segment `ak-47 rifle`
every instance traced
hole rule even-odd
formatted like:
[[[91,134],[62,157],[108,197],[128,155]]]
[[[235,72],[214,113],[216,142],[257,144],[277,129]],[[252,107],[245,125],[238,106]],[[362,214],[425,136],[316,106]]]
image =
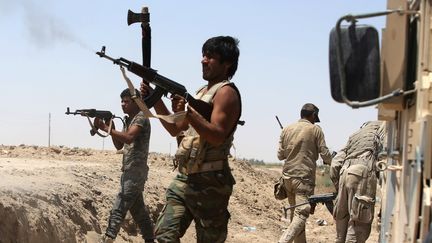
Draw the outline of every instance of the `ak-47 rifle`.
[[[146,82],[154,84],[156,87],[155,93],[158,89],[163,91],[152,95],[152,97],[157,96],[154,100],[158,100],[164,95],[170,94],[179,95],[185,99],[192,108],[193,108],[200,114],[208,121],[210,121],[212,110],[212,105],[201,100],[197,100],[191,95],[188,92],[184,86],[157,73],[157,71],[153,69],[128,60],[122,57],[116,59],[109,56],[105,54],[105,46],[103,46],[100,52],[96,52],[101,58],[105,58],[122,67],[124,67],[131,72],[143,78]],[[245,121],[238,121],[238,125],[244,125]]]
[[[310,214],[314,214],[315,208],[318,203],[326,204],[325,205],[326,207],[331,214],[333,214],[333,210],[334,206],[333,201],[336,198],[337,194],[335,193],[327,193],[325,194],[319,194],[310,196],[307,201],[299,204],[287,207],[283,207],[285,218],[287,217],[287,211],[290,209],[307,204],[310,204],[311,206]]]
[[[64,113],[67,115],[79,115],[87,117],[90,125],[92,129],[90,131],[91,136],[93,136],[97,134],[102,137],[105,137],[109,135],[105,135],[98,132],[98,128],[94,126],[90,119],[91,118],[99,118],[105,121],[105,122],[109,121],[110,123],[110,128],[112,124],[112,119],[117,118],[121,120],[124,125],[124,122],[122,118],[117,116],[116,116],[109,111],[104,110],[88,109],[82,109],[76,110],[73,112],[71,112],[69,107],[67,107],[67,111]]]

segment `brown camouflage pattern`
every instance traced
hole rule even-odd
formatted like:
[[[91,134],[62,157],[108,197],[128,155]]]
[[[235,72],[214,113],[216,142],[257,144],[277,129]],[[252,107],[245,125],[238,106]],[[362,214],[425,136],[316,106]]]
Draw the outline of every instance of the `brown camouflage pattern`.
[[[330,176],[338,191],[338,195],[336,201],[333,213],[336,223],[336,228],[337,234],[335,242],[339,243],[346,242],[354,242],[365,243],[369,236],[371,231],[371,226],[374,216],[374,208],[376,195],[377,177],[375,165],[378,159],[378,154],[383,148],[386,136],[385,128],[385,123],[378,121],[374,121],[366,123],[348,139],[347,145],[333,159],[330,170]]]

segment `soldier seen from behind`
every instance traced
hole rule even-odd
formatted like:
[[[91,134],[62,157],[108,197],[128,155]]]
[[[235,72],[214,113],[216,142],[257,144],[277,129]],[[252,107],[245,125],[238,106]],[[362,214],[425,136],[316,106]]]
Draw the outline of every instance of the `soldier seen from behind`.
[[[381,151],[386,137],[386,124],[382,121],[370,121],[362,125],[360,129],[350,136],[346,145],[335,157],[332,161],[330,172],[331,178],[338,192],[333,215],[335,219],[337,232],[336,243],[352,242],[363,243],[368,239],[371,231],[371,226],[374,216],[374,211],[378,173],[377,172],[376,164],[378,160],[378,155]]]
[[[283,185],[288,197],[289,205],[294,205],[308,201],[308,197],[314,194],[316,166],[316,162],[320,154],[325,164],[330,164],[331,160],[331,154],[326,145],[324,135],[320,127],[314,123],[320,122],[318,115],[319,109],[311,103],[307,103],[302,108],[300,114],[301,120],[284,128],[280,137],[278,153],[277,153],[279,160],[285,160],[282,173]],[[292,242],[301,243],[306,242],[305,225],[311,209],[310,203],[291,209],[291,223],[279,239],[279,243],[285,243]]]

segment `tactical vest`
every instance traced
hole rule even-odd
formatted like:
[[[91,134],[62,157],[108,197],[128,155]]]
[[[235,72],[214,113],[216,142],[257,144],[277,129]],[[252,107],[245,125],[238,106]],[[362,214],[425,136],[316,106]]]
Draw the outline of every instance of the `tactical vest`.
[[[202,139],[192,126],[189,126],[188,130],[185,131],[184,136],[179,146],[175,156],[175,163],[178,164],[179,172],[187,175],[204,172],[223,170],[225,166],[228,166],[228,158],[234,137],[233,136],[236,129],[236,126],[225,141],[221,145],[215,146],[208,143]],[[212,104],[214,96],[219,89],[226,85],[231,85],[236,89],[234,85],[228,81],[224,81],[213,85],[205,94],[204,91],[207,86],[205,86],[198,90],[196,98],[210,104]]]
[[[367,171],[368,174],[372,174],[377,169],[375,164],[378,158],[378,153],[382,150],[383,146],[383,138],[380,136],[384,136],[382,133],[385,127],[385,123],[381,122],[370,122],[369,124],[358,131],[352,135],[349,139],[348,144],[345,151],[347,155],[343,167],[347,168],[351,166],[351,165],[362,164],[368,168]]]
[[[371,159],[376,159],[382,147],[381,141],[377,131],[380,129],[381,124],[377,123],[373,123],[365,127],[354,134],[349,138],[348,146],[346,150],[347,158],[345,159],[352,159],[362,157],[360,156],[366,152],[370,152]]]

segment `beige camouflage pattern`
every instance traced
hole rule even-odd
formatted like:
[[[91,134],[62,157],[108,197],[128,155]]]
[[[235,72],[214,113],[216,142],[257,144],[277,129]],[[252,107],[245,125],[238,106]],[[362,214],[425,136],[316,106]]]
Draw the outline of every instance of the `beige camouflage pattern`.
[[[375,165],[378,159],[378,154],[382,150],[385,137],[385,123],[377,121],[365,123],[357,132],[350,136],[346,146],[337,155],[333,160],[330,171],[330,176],[338,191],[333,215],[336,221],[336,226],[337,234],[335,242],[339,243],[348,242],[352,242],[365,243],[369,236],[374,215],[374,209],[377,183],[377,179]]]
[[[295,205],[301,203],[306,202],[309,196],[313,195],[315,183],[316,162],[320,154],[325,164],[330,164],[331,160],[331,154],[326,145],[324,135],[320,127],[305,119],[300,119],[299,121],[284,128],[281,134],[279,142],[279,147],[277,155],[280,160],[285,160],[283,168],[284,187],[288,195],[288,201],[290,205]],[[305,225],[310,213],[311,206],[307,204],[291,210],[291,223],[279,239],[279,243],[286,243],[291,242],[302,243],[306,242]]]
[[[370,234],[371,230],[371,225],[373,220],[377,178],[376,176],[368,172],[367,166],[360,164],[350,166],[342,175],[339,192],[334,211],[334,215],[336,222],[336,226],[337,234],[335,242],[339,243],[350,242],[357,242],[361,243],[366,241]],[[363,192],[364,188],[367,190]]]

